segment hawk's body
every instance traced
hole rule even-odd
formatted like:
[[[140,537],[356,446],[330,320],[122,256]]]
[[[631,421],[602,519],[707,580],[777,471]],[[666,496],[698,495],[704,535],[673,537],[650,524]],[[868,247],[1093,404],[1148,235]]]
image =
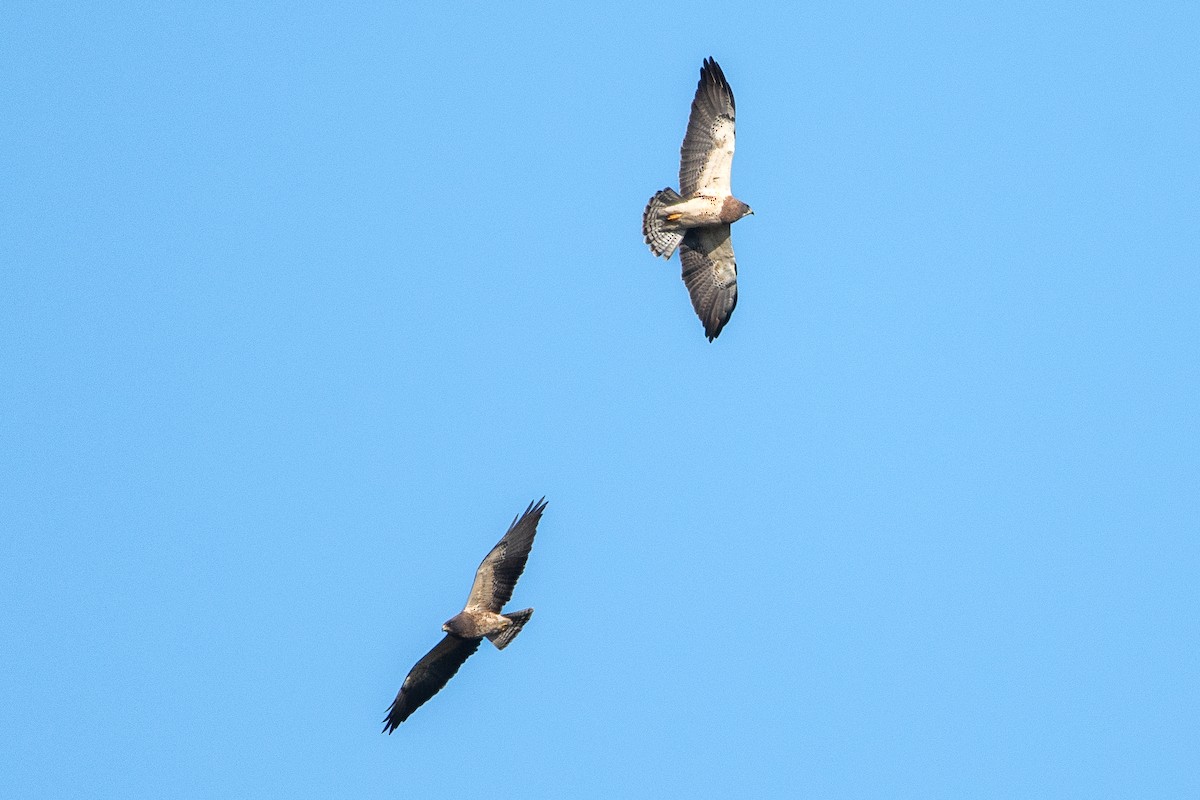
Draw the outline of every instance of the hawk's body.
[[[727,224],[737,221],[744,215],[744,204],[731,195],[717,196],[709,194],[699,194],[692,198],[675,203],[669,206],[667,210],[672,222],[679,228],[690,228]]]
[[[735,105],[732,91],[718,64],[711,57],[704,62],[681,152],[679,193],[667,188],[655,194],[646,207],[643,218],[643,234],[654,255],[669,258],[678,248],[685,281],[695,310],[703,323],[709,341],[715,339],[729,319],[737,302],[736,263],[729,239],[730,225],[753,211],[731,194],[730,177],[735,145]]]
[[[449,632],[461,638],[481,638],[487,636],[494,636],[513,626],[513,621],[501,614],[485,610],[464,610],[446,622],[444,628]]]
[[[479,566],[464,610],[447,621],[441,628],[447,635],[411,669],[384,720],[384,731],[390,733],[414,711],[439,691],[478,648],[483,638],[487,638],[498,649],[503,649],[513,640],[534,612],[531,608],[503,614],[501,609],[511,598],[515,585],[525,566],[541,516],[546,504],[544,500],[530,505],[512,524],[506,533],[483,560]]]

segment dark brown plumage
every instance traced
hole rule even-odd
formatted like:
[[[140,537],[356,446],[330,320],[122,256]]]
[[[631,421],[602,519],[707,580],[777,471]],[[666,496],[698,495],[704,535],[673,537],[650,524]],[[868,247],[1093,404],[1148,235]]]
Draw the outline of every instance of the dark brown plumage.
[[[524,513],[515,518],[509,529],[479,565],[465,608],[442,626],[447,635],[411,669],[384,720],[384,732],[391,733],[417,709],[445,686],[469,656],[475,652],[485,636],[499,649],[506,647],[517,635],[531,616],[533,608],[502,614],[503,607],[511,598],[515,586],[525,567],[546,502],[544,498],[530,504]]]

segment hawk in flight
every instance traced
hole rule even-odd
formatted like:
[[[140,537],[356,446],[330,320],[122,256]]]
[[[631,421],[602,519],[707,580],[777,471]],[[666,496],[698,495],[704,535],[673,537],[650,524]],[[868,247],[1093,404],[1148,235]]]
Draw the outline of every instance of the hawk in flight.
[[[447,635],[410,670],[384,720],[384,732],[391,733],[418,708],[444,687],[469,656],[476,651],[485,636],[498,649],[503,649],[516,637],[533,613],[532,607],[504,614],[501,609],[510,600],[516,583],[523,571],[546,503],[544,499],[529,505],[524,513],[514,520],[507,532],[483,560],[478,568],[465,608],[441,627]]]
[[[731,169],[735,146],[735,105],[732,91],[720,67],[711,57],[704,61],[681,151],[678,193],[668,187],[656,193],[648,203],[643,215],[643,235],[654,255],[668,258],[678,248],[682,265],[682,276],[709,342],[716,338],[728,321],[737,303],[736,261],[730,240],[730,225],[753,211],[748,205],[732,196],[730,185]]]

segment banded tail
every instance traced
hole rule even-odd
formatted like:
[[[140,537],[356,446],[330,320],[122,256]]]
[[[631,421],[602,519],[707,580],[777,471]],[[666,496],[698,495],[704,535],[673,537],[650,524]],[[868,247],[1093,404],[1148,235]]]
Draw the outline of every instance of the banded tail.
[[[656,193],[650,200],[644,212],[643,221],[643,233],[645,241],[655,255],[670,258],[678,246],[684,235],[684,231],[680,230],[675,224],[666,220],[666,207],[675,204],[683,199],[678,193],[668,187]]]
[[[489,639],[497,649],[504,649],[520,632],[525,624],[530,618],[533,612],[532,608],[525,609],[502,615],[512,622],[512,625],[497,633],[488,635]]]

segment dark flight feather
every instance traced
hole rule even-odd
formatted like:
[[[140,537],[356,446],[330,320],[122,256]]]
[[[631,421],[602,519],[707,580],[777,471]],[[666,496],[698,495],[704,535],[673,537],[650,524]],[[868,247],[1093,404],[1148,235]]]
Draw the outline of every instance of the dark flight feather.
[[[737,304],[737,268],[730,238],[730,225],[721,225],[689,229],[680,244],[679,251],[683,279],[687,287],[694,309],[704,326],[705,333],[709,341],[715,339],[729,320]]]
[[[482,638],[462,638],[448,634],[411,669],[394,701],[389,708],[384,721],[384,732],[390,734],[417,709],[442,689],[464,663],[480,646]]]

